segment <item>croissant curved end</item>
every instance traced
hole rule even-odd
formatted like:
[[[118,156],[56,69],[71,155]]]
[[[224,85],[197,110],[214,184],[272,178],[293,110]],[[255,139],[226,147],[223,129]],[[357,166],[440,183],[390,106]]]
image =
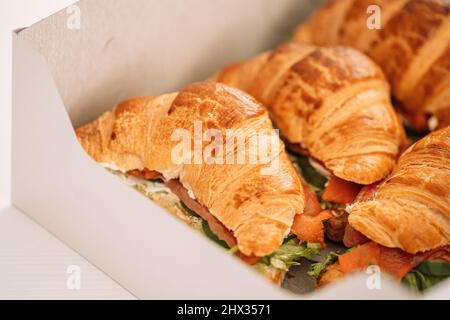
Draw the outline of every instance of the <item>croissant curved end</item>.
[[[392,156],[387,154],[377,153],[379,154],[365,155],[362,157],[358,155],[330,160],[325,162],[325,166],[336,176],[342,179],[359,184],[365,184],[363,185],[371,184],[384,178],[391,172],[395,162]]]
[[[449,244],[450,233],[445,231],[450,229],[450,218],[445,219],[439,224],[433,219],[432,214],[427,206],[421,204],[398,200],[387,199],[356,203],[352,208],[349,218],[349,222],[351,226],[372,240],[386,247],[399,248],[411,254],[426,251]]]
[[[262,257],[272,253],[281,245],[287,233],[290,229],[290,227],[279,223],[275,223],[266,219],[262,219],[261,221],[250,224],[246,224],[236,230],[235,234],[239,239],[238,248],[243,254],[251,256],[252,255]]]
[[[96,161],[102,163],[112,163],[123,172],[138,170],[156,171],[162,175],[166,181],[178,178],[184,186],[188,186],[196,201],[205,208],[234,235],[243,254],[262,256],[270,254],[278,248],[290,230],[295,214],[304,212],[304,195],[300,180],[277,135],[277,153],[274,148],[270,156],[279,161],[270,162],[270,166],[274,173],[263,172],[269,165],[262,161],[254,163],[249,161],[225,163],[201,161],[197,164],[194,159],[180,163],[173,158],[173,150],[180,145],[180,141],[173,139],[173,133],[179,129],[191,140],[195,133],[195,126],[200,122],[204,130],[211,128],[220,131],[223,137],[241,135],[244,141],[256,134],[272,137],[273,129],[266,109],[245,93],[222,84],[203,82],[189,85],[180,92],[156,97],[144,97],[127,100],[90,123],[76,130],[77,137],[85,151]],[[234,148],[234,159],[238,159],[239,148]],[[202,144],[201,155],[207,150],[208,144]],[[247,160],[251,151],[249,147],[244,149]]]

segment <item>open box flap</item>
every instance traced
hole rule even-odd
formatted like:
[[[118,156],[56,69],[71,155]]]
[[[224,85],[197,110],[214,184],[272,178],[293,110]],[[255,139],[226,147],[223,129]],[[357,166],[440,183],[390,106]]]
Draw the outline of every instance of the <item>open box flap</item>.
[[[169,214],[103,169],[86,155],[77,141],[71,124],[45,61],[29,44],[14,36],[13,118],[12,203],[140,298],[223,298],[228,297],[261,299],[285,297],[286,293],[267,283],[240,262],[182,224]]]
[[[194,0],[187,1],[171,0],[166,1],[152,0],[99,0],[95,1],[81,1],[76,4],[78,9],[62,11],[20,32],[19,37],[33,43],[46,59],[73,124],[78,126],[87,122],[124,99],[138,95],[157,95],[178,90],[189,83],[206,79],[222,66],[269,48],[289,37],[295,25],[317,5],[317,1],[279,0],[252,0],[240,1],[218,0],[214,1]],[[79,14],[79,29],[66,27]]]

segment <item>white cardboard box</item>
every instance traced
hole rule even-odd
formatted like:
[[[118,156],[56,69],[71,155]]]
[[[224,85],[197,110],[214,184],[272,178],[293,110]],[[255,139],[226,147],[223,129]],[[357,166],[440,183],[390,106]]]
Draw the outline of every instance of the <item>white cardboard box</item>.
[[[299,296],[275,287],[236,259],[202,237],[104,170],[86,155],[76,140],[73,128],[92,120],[124,98],[137,95],[155,95],[176,90],[193,81],[204,79],[222,66],[237,59],[244,58],[271,47],[287,38],[291,29],[307,15],[317,2],[312,0],[217,0],[213,1],[199,0],[84,0],[28,28],[16,31],[13,37],[13,102],[12,203],[111,277],[137,297],[154,299],[175,298],[194,299],[198,298],[269,299],[302,298],[413,298],[411,294],[398,285],[385,280],[380,290],[369,290],[366,285],[367,275],[358,275],[311,295]],[[435,297],[449,298],[448,282],[433,292]],[[81,27],[76,29],[78,15]]]

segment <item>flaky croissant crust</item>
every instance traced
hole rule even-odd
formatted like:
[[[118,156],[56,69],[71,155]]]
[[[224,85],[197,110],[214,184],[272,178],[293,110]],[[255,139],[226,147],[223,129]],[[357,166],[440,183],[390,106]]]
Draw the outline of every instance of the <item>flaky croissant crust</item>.
[[[199,203],[203,205],[233,233],[237,241],[239,250],[246,255],[266,256],[278,248],[289,231],[295,214],[303,213],[304,199],[302,187],[296,172],[286,155],[282,143],[274,156],[279,157],[279,171],[274,175],[261,175],[261,168],[268,165],[259,163],[255,164],[175,164],[170,157],[174,147],[180,141],[172,141],[171,136],[175,129],[183,128],[193,133],[194,121],[200,121],[208,128],[213,128],[222,132],[225,137],[225,129],[239,129],[242,134],[254,130],[258,133],[271,134],[273,129],[266,109],[252,98],[240,91],[221,84],[207,83],[199,83],[188,86],[182,92],[155,97],[146,97],[133,99],[120,104],[111,112],[107,112],[95,121],[76,130],[77,136],[82,146],[92,158],[98,162],[113,163],[125,171],[148,169],[162,173],[166,179],[178,179],[186,188],[191,190]]]
[[[248,92],[268,107],[272,119],[290,143],[300,144],[307,149],[312,156],[320,161],[335,175],[343,179],[362,184],[369,184],[384,178],[392,169],[404,136],[403,128],[390,102],[389,86],[378,66],[364,55],[352,49],[338,46],[319,48],[310,45],[298,43],[287,43],[271,52],[267,52],[247,61],[231,65],[218,73],[213,79]]]
[[[398,247],[410,253],[414,253],[428,250],[450,244],[450,127],[437,131],[433,132],[412,146],[400,157],[399,161],[390,178],[379,187],[373,200],[366,202],[357,203],[353,206],[348,222],[356,229],[374,241],[388,247]]]
[[[450,124],[450,50],[450,1],[446,0],[330,0],[322,7],[304,24],[300,25],[295,34],[294,39],[298,41],[304,41],[318,45],[344,45],[351,46],[365,53],[381,66],[391,84],[395,98],[406,111],[419,114],[424,113],[434,114],[438,120],[439,128]],[[380,8],[381,28],[369,28],[367,24],[371,11],[368,14],[368,8],[375,5]]]

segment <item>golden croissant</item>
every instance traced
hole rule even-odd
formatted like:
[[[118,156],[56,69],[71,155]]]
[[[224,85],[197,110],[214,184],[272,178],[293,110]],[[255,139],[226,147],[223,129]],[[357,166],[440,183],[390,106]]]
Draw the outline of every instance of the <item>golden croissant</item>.
[[[373,199],[369,201],[358,202],[353,205],[349,218],[350,225],[374,241],[387,247],[399,248],[409,253],[422,252],[450,244],[450,126],[428,135],[409,148],[400,158],[391,176],[379,186]]]
[[[286,154],[282,141],[273,156],[280,160],[277,174],[261,174],[261,170],[267,164],[258,163],[254,164],[244,163],[221,164],[190,161],[179,163],[173,161],[172,152],[179,142],[171,138],[175,130],[182,129],[194,134],[194,122],[199,121],[207,128],[213,128],[224,134],[226,130],[231,129],[238,135],[250,132],[272,134],[273,128],[266,109],[252,98],[240,91],[224,85],[204,82],[191,85],[177,93],[153,97],[134,98],[121,104],[111,112],[107,112],[96,120],[76,130],[77,136],[82,146],[93,159],[101,163],[111,163],[127,172],[140,172],[152,176],[152,172],[159,173],[173,190],[184,188],[180,197],[185,199],[189,197],[194,198],[196,209],[219,220],[215,225],[218,229],[224,228],[236,239],[238,248],[244,255],[264,256],[269,254],[279,247],[290,231],[294,216],[303,212],[305,201],[301,181]],[[230,153],[235,154],[238,148],[233,148]]]
[[[307,151],[308,155],[321,163],[334,175],[345,180],[361,184],[369,184],[382,179],[391,172],[399,152],[399,148],[405,137],[403,128],[390,102],[389,85],[379,67],[363,54],[349,48],[336,46],[321,48],[306,44],[296,43],[287,43],[270,52],[266,52],[246,61],[228,66],[215,75],[214,80],[236,87],[249,93],[268,107],[271,118],[289,143]]]
[[[430,127],[444,127],[450,123],[450,1],[440,0],[331,0],[315,13],[308,22],[298,28],[294,37],[298,41],[304,41],[319,45],[346,45],[351,46],[367,54],[380,65],[391,84],[394,96],[399,103],[410,125],[419,129],[426,129],[426,114],[433,114],[438,123],[430,123]],[[378,27],[374,25],[372,20],[378,12],[380,19]]]

